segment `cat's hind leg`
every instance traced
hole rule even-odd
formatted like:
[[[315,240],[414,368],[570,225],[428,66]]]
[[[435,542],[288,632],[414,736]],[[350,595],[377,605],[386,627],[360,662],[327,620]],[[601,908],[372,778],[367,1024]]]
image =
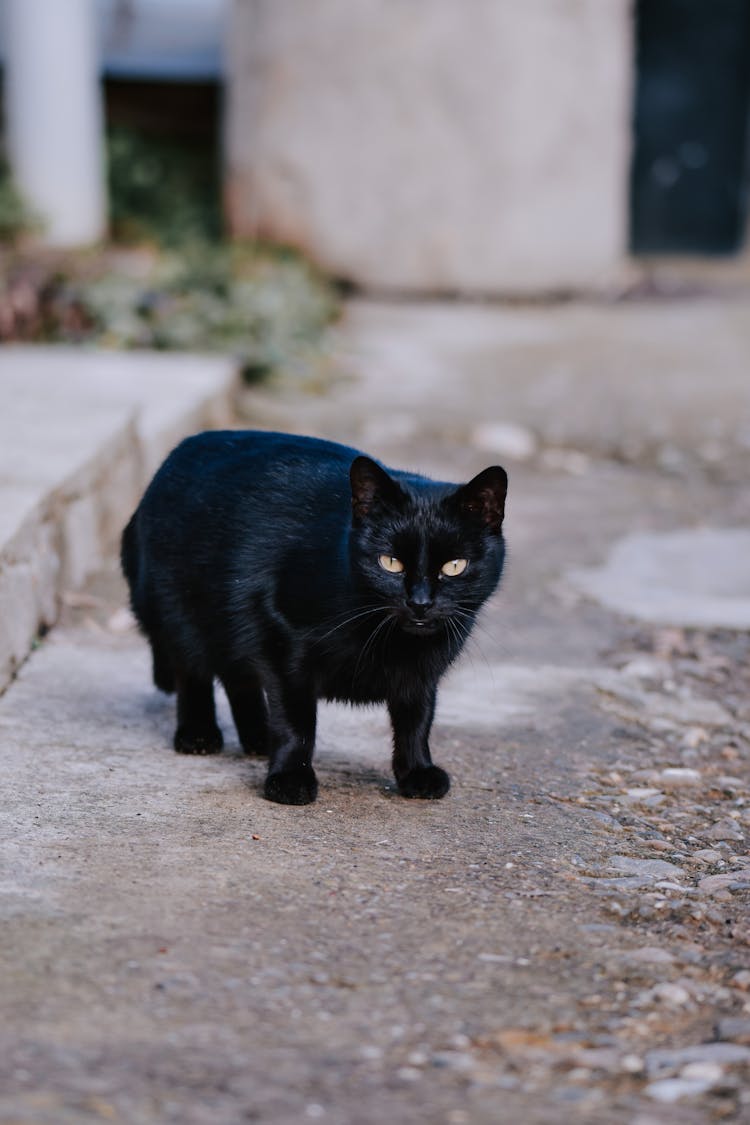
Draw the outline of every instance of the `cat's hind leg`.
[[[174,747],[179,753],[205,755],[219,752],[223,745],[223,737],[216,720],[213,685],[212,679],[200,678],[177,671],[175,675],[175,681],[177,693],[177,726],[174,737]]]
[[[260,679],[253,671],[221,675],[221,679],[227,694],[241,746],[246,753],[262,756],[268,756],[270,752],[270,735],[267,703]]]
[[[173,664],[161,642],[151,637],[149,638],[152,654],[152,673],[154,685],[161,691],[171,695],[176,689],[176,678]]]

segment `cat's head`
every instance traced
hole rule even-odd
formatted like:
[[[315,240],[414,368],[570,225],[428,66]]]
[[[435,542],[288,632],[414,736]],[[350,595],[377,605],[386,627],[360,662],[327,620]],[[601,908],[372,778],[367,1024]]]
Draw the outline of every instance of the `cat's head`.
[[[396,479],[370,458],[359,456],[351,465],[352,515],[351,553],[355,579],[396,617],[405,632],[429,635],[463,622],[467,624],[496,587],[502,571],[504,552],[502,529],[507,483],[507,473],[498,465],[486,469],[463,486],[444,485],[421,478]]]

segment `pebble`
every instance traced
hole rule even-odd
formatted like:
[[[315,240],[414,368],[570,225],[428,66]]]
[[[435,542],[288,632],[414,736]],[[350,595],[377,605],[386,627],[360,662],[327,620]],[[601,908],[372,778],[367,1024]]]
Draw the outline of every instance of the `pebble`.
[[[723,858],[722,853],[712,848],[706,848],[694,851],[689,859],[712,864],[720,862]]]
[[[674,864],[662,859],[642,859],[621,855],[614,855],[609,857],[608,864],[613,869],[632,874],[646,876],[655,879],[671,877],[672,878],[680,878],[684,874],[681,868]]]
[[[750,991],[750,970],[741,970],[732,977],[731,982],[735,987],[743,991]]]
[[[114,612],[109,618],[107,622],[107,627],[110,631],[118,634],[122,634],[134,630],[137,626],[137,622],[132,612],[125,607],[121,607]]]
[[[648,1076],[657,1076],[667,1071],[679,1070],[691,1062],[707,1062],[722,1065],[730,1065],[734,1063],[745,1063],[750,1061],[750,1048],[739,1044],[720,1042],[711,1042],[676,1049],[658,1048],[647,1052],[645,1059]]]
[[[727,1017],[718,1021],[716,1028],[716,1034],[718,1039],[724,1041],[728,1040],[743,1045],[750,1045],[750,1019],[739,1017]]]
[[[669,767],[662,770],[659,776],[661,783],[667,787],[672,788],[686,787],[698,785],[702,780],[700,772],[696,769],[685,767]]]
[[[632,1074],[639,1074],[643,1072],[644,1068],[644,1061],[642,1057],[634,1054],[626,1054],[621,1061],[621,1067],[624,1072]]]
[[[560,470],[575,475],[583,475],[588,471],[590,464],[590,459],[587,455],[576,450],[570,450],[562,448],[553,447],[545,450],[542,455],[542,461],[545,467],[554,470]]]
[[[658,1080],[646,1086],[644,1093],[655,1100],[667,1103],[675,1102],[685,1097],[696,1096],[709,1090],[713,1084],[710,1079],[688,1078],[680,1077]]]
[[[626,676],[637,678],[656,680],[663,680],[670,672],[670,665],[668,661],[662,659],[646,657],[639,657],[629,660],[621,669],[621,673]]]
[[[717,785],[723,789],[741,789],[745,787],[745,784],[742,779],[731,775],[723,775],[717,778]]]
[[[677,1007],[685,1006],[691,1003],[691,997],[688,991],[679,984],[665,982],[656,985],[651,991],[653,998],[670,1006]]]
[[[658,788],[644,787],[638,787],[636,788],[628,789],[620,796],[620,800],[624,803],[631,804],[642,804],[650,808],[657,807],[665,801],[665,796]]]
[[[698,887],[702,893],[712,895],[727,889],[738,880],[738,875],[736,872],[732,874],[728,873],[717,874],[706,876],[699,880]]]
[[[466,1071],[472,1068],[474,1064],[474,1060],[470,1054],[456,1051],[442,1051],[434,1054],[430,1060],[432,1066],[439,1068],[446,1068],[458,1071]]]
[[[689,1078],[705,1079],[714,1083],[720,1081],[724,1075],[724,1068],[719,1064],[715,1062],[705,1061],[698,1061],[687,1064],[680,1072],[680,1077]]]
[[[403,1081],[408,1082],[412,1082],[418,1080],[422,1077],[422,1071],[414,1067],[401,1067],[396,1072],[397,1077]]]
[[[627,959],[631,961],[651,963],[672,963],[675,959],[673,954],[667,950],[661,948],[649,946],[627,952]]]
[[[518,460],[527,460],[535,455],[538,445],[535,435],[527,428],[515,423],[506,423],[488,422],[479,424],[473,429],[470,439],[472,444],[479,449]]]
[[[703,834],[705,838],[719,840],[743,840],[744,836],[742,831],[738,824],[730,817],[725,817],[714,823],[714,825]]]

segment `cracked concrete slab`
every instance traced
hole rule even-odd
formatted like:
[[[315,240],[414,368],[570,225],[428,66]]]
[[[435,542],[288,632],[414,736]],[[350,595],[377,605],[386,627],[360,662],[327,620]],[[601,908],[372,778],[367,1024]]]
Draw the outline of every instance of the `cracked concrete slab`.
[[[693,527],[669,532],[638,532],[614,543],[604,566],[570,572],[569,578],[578,589],[612,609],[649,622],[704,628],[712,627],[743,630],[750,628],[750,532],[744,528]]]

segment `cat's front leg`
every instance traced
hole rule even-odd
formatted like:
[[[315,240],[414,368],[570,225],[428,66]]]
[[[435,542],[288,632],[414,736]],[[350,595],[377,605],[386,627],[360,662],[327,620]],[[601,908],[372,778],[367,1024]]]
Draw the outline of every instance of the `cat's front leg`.
[[[444,770],[432,763],[428,740],[434,715],[436,695],[435,689],[426,688],[416,694],[395,696],[389,699],[388,704],[393,730],[393,769],[400,794],[405,797],[428,799],[441,799],[450,789],[450,777]]]
[[[174,747],[177,752],[187,754],[206,755],[219,752],[223,745],[222,733],[216,722],[213,682],[210,678],[203,678],[189,675],[179,669],[175,674],[175,683],[177,694],[177,726],[174,737]]]
[[[265,679],[269,708],[270,764],[264,788],[265,798],[282,804],[301,805],[313,802],[317,795],[317,780],[312,765],[315,740],[317,700],[311,687],[271,681]]]

